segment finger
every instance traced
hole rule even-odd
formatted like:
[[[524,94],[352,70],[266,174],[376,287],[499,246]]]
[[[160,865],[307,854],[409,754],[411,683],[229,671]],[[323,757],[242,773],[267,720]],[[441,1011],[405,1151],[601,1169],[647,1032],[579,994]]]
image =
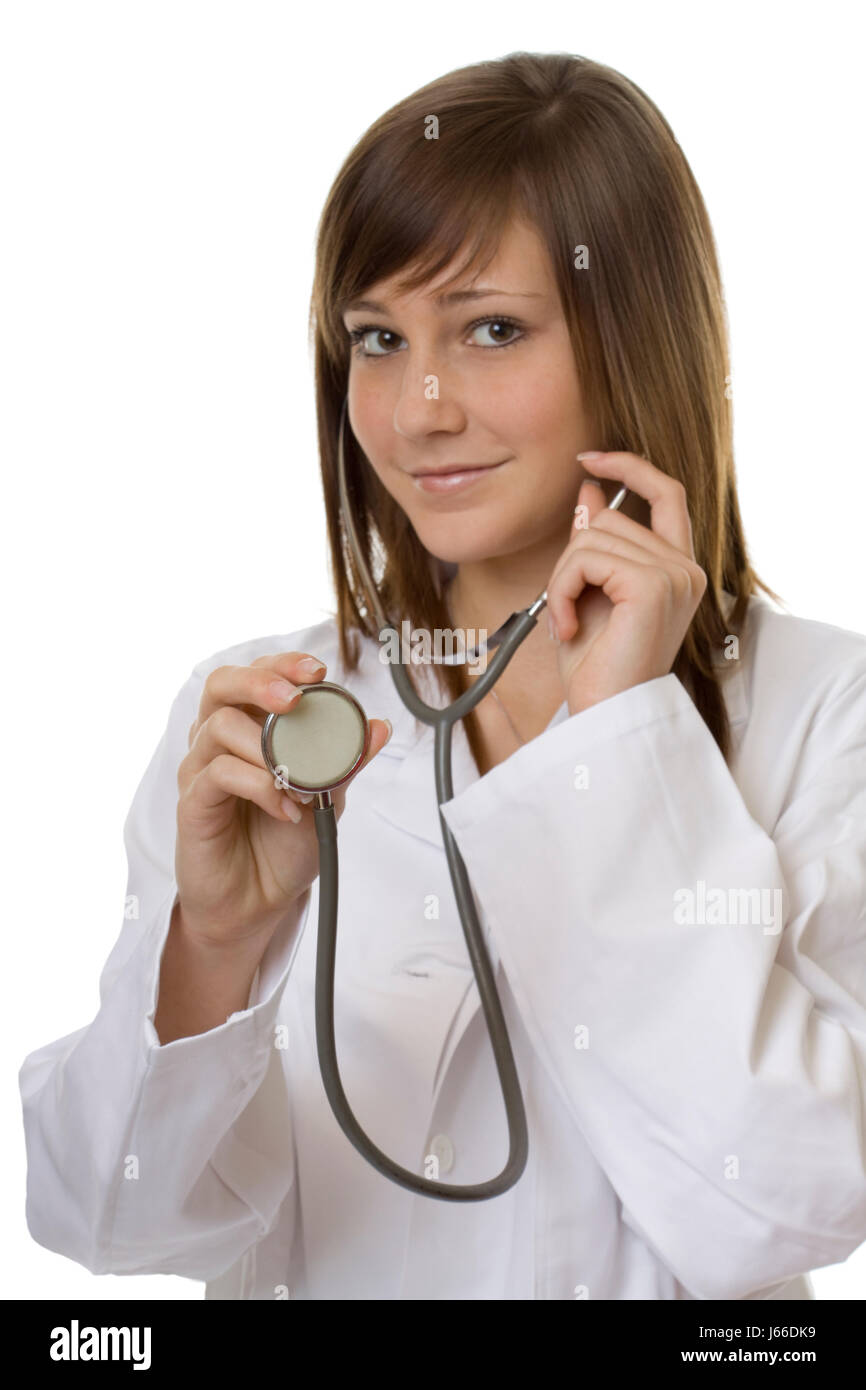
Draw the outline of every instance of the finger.
[[[305,685],[319,682],[327,677],[327,666],[317,657],[308,653],[286,652],[257,658],[249,665],[266,667],[291,683]],[[240,704],[240,707],[262,726],[267,716],[267,712],[253,705]],[[315,669],[302,669],[303,662],[320,663]]]
[[[600,522],[592,525],[589,530],[579,532],[561,559],[566,562],[576,549],[588,548],[617,553],[641,563],[665,566],[678,566],[687,571],[697,570],[697,566],[683,554],[663,542],[664,551],[643,543],[639,533],[649,534],[646,528],[637,523],[638,535],[633,538],[632,534],[623,535],[604,529]]]
[[[633,542],[662,557],[681,560],[692,564],[696,563],[693,551],[685,552],[679,550],[666,539],[640,522],[618,511],[614,512],[606,507],[593,518],[590,529],[618,535]]]
[[[266,659],[260,658],[249,666],[226,665],[216,668],[207,677],[200,702],[198,716],[189,736],[192,741],[197,730],[217,708],[223,705],[237,705],[250,714],[284,713],[298,701],[301,686],[320,679],[324,672],[313,673],[304,669],[300,662],[309,659],[308,653],[292,653],[278,655],[273,666],[266,664]]]
[[[189,752],[180,765],[178,771],[178,786],[182,791],[204,767],[216,756],[226,751],[245,760],[258,768],[267,769],[261,747],[261,726],[242,710],[234,706],[224,705],[217,709],[197,730]]]
[[[284,823],[290,820],[301,821],[301,808],[286,801],[283,791],[274,785],[274,780],[267,770],[255,768],[247,761],[226,752],[218,754],[199,771],[179,796],[177,813],[179,824],[187,824],[198,830],[205,829],[216,813],[229,799],[240,798],[254,803],[270,816]]]
[[[582,529],[587,529],[601,512],[607,509],[608,505],[603,488],[597,481],[587,476],[581,482],[578,494],[578,502],[574,510],[573,530]]]
[[[610,452],[583,456],[582,462],[597,476],[619,480],[632,491],[646,500],[650,507],[652,529],[677,549],[688,555],[693,554],[691,525],[685,488],[678,480],[662,472],[647,460],[629,452]]]
[[[570,641],[580,628],[575,609],[578,600],[586,585],[599,586],[614,604],[635,600],[646,595],[648,589],[660,590],[669,597],[685,598],[692,593],[692,578],[683,566],[662,567],[654,560],[648,563],[614,551],[579,547],[570,554],[552,593],[548,589],[548,606],[560,641]]]
[[[347,784],[347,787],[354,780],[381,750],[390,739],[392,731],[392,727],[389,721],[377,718],[368,720],[370,735],[367,751],[363,761],[355,771]]]
[[[548,584],[548,593],[554,588],[565,563],[577,545],[596,545],[595,539],[599,534],[618,535],[643,551],[641,556],[627,549],[623,550],[624,555],[631,553],[633,559],[641,559],[647,564],[653,555],[662,560],[672,559],[681,553],[649,529],[605,505],[602,488],[590,478],[584,478],[574,511],[574,520],[570,539],[556,563]],[[610,549],[610,542],[600,541],[601,549]]]
[[[250,664],[254,666],[263,666],[276,672],[291,683],[312,684],[327,678],[327,666],[323,662],[315,668],[302,669],[304,663],[320,663],[322,659],[308,653],[298,652],[285,652],[257,658]],[[268,713],[252,705],[239,706],[262,726]]]
[[[606,513],[614,516],[618,513],[610,513],[606,501],[603,490],[597,482],[587,476],[582,480],[578,494],[578,503],[575,508],[570,538],[554,567],[548,586],[548,590],[555,580],[566,557],[570,552],[577,537],[597,523],[599,517]]]
[[[322,662],[320,658],[314,654],[293,651],[261,656],[249,664],[253,666],[265,666],[280,671],[287,679],[294,679],[295,673],[301,662],[321,662],[320,669],[305,668],[299,678],[305,683],[322,678],[327,669],[326,664]]]

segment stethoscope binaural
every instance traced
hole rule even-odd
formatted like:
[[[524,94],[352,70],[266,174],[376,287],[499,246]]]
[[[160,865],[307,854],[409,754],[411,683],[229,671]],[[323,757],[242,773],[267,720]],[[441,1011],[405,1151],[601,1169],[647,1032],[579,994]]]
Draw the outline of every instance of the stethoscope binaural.
[[[349,691],[330,681],[301,686],[303,695],[291,712],[267,716],[261,736],[264,761],[281,786],[315,796],[314,819],[319,848],[319,912],[315,992],[317,1049],[324,1088],[335,1117],[351,1143],[374,1168],[399,1185],[425,1195],[455,1201],[483,1200],[502,1194],[519,1180],[528,1158],[528,1132],[521,1089],[491,965],[476,912],[467,871],[452,834],[440,810],[442,836],[459,915],[495,1059],[508,1121],[509,1145],[508,1162],[497,1177],[475,1185],[455,1185],[424,1178],[389,1159],[362,1130],[350,1107],[339,1076],[334,1033],[334,986],[338,900],[337,820],[330,793],[348,781],[365,760],[370,740],[369,725],[361,705]],[[435,728],[434,769],[439,808],[453,797],[451,750],[452,728],[490,691],[519,646],[534,627],[547,602],[546,590],[524,611],[514,614],[476,650],[448,654],[447,663],[477,662],[484,652],[497,649],[483,674],[459,698],[444,708],[429,706],[419,698],[401,661],[388,662],[399,697],[414,716]],[[344,438],[347,403],[344,399],[340,420],[338,458],[340,503],[348,540],[379,630],[380,641],[400,633],[384,614],[355,529],[345,473]],[[609,505],[618,510],[628,493],[623,486]]]

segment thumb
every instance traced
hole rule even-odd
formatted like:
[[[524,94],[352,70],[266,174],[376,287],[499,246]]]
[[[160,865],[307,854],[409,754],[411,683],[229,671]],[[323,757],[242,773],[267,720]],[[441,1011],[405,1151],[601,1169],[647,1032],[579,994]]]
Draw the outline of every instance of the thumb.
[[[369,720],[371,735],[367,755],[358,772],[362,769],[382,749],[392,736],[393,729],[389,720],[375,718]]]
[[[390,721],[386,719],[371,718],[368,722],[370,730],[370,740],[364,760],[352,775],[350,779],[332,794],[338,817],[343,813],[347,791],[369,763],[381,750],[389,740],[393,731]]]

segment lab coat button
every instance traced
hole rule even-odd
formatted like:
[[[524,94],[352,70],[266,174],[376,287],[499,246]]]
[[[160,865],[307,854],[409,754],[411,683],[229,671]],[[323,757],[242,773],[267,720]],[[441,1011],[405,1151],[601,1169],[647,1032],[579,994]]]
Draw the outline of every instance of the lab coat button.
[[[448,1136],[443,1134],[437,1134],[430,1140],[429,1153],[436,1156],[439,1161],[439,1174],[449,1172],[453,1166],[454,1158],[454,1148]]]

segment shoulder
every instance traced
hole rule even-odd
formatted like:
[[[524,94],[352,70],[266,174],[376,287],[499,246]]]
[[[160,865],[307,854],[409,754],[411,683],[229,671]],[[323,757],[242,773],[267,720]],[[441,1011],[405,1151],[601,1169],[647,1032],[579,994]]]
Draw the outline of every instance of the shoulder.
[[[801,617],[779,608],[768,596],[751,595],[740,643],[740,660],[732,663],[729,705],[737,711],[733,722],[745,722],[743,750],[770,783],[819,776],[832,759],[862,749],[866,732],[866,635],[827,622]]]
[[[820,705],[833,700],[852,688],[862,689],[866,683],[866,634],[837,626],[828,622],[801,617],[779,608],[770,598],[761,593],[750,596],[745,639],[749,652],[754,693],[761,686],[777,695],[788,689],[795,697],[809,699]]]

